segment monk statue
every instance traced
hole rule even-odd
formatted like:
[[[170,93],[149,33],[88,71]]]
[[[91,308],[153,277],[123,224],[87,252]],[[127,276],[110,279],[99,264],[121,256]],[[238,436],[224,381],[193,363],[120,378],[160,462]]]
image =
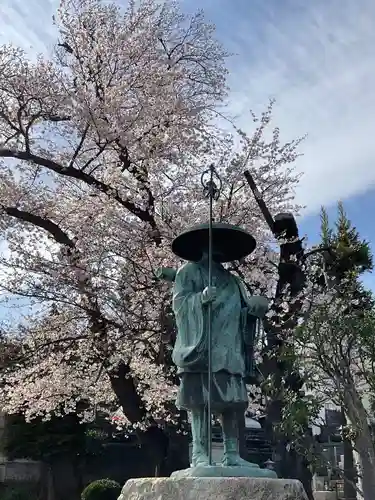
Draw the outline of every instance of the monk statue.
[[[240,279],[225,268],[222,263],[239,260],[250,254],[255,249],[256,243],[252,236],[237,226],[221,223],[213,223],[212,236],[212,286],[208,287],[209,279],[208,224],[193,227],[177,237],[172,244],[172,251],[179,257],[187,262],[179,268],[174,278],[173,299],[173,308],[178,332],[172,359],[177,367],[180,380],[179,391],[176,404],[178,408],[186,410],[190,413],[192,434],[192,467],[209,466],[207,430],[208,378],[208,344],[207,340],[208,304],[212,307],[212,320],[211,355],[212,369],[211,406],[212,412],[220,418],[223,434],[224,451],[222,465],[227,466],[254,467],[254,465],[242,459],[239,454],[238,412],[244,412],[248,405],[248,395],[245,381],[254,375],[253,349],[256,319],[264,316],[268,308],[268,301],[265,297],[257,296],[250,297]]]

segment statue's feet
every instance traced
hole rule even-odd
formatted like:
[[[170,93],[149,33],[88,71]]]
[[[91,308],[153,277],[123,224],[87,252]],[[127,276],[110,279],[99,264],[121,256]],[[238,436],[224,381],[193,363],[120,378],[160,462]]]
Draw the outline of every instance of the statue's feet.
[[[207,454],[203,451],[201,452],[199,452],[193,453],[192,458],[192,467],[205,466],[209,466],[209,458]]]
[[[250,467],[259,467],[258,465],[247,461],[241,458],[238,453],[224,453],[224,455],[222,461],[222,465],[225,466],[231,466]]]

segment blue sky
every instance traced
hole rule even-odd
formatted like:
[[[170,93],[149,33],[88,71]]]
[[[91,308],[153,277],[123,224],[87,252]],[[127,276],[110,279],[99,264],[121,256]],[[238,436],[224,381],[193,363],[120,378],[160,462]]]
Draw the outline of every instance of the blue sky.
[[[309,134],[302,148],[304,156],[298,160],[297,169],[304,174],[297,192],[297,200],[307,206],[301,225],[301,233],[307,233],[311,242],[316,241],[319,225],[318,211],[323,203],[334,215],[337,199],[343,200],[348,214],[363,236],[375,246],[375,231],[373,221],[375,210],[375,136],[375,1],[369,0],[183,0],[184,9],[191,12],[199,8],[204,9],[208,18],[216,24],[218,35],[228,49],[235,54],[230,61],[231,111],[246,130],[249,126],[248,109],[262,110],[270,97],[276,97],[275,124],[280,127],[282,136],[286,140]],[[31,53],[45,51],[53,42],[54,31],[50,20],[59,0],[0,0],[0,43],[12,42],[23,47]]]

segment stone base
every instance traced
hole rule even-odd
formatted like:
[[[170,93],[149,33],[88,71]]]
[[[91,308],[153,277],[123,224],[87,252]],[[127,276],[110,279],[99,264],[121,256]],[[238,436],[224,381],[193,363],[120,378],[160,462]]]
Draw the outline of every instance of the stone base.
[[[313,494],[315,500],[337,500],[337,495],[335,491],[315,491]]]
[[[308,500],[302,485],[299,481],[293,480],[272,479],[264,478],[247,478],[241,477],[213,478],[201,477],[176,479],[177,478],[154,478],[132,479],[127,482],[123,488],[119,500],[207,500],[211,499],[220,500]]]
[[[273,471],[268,469],[263,469],[258,466],[255,463],[253,467],[235,466],[223,466],[219,465],[191,467],[187,469],[178,471],[172,473],[171,477],[175,479],[188,478],[194,478],[204,477],[208,478],[221,477],[248,477],[271,478],[277,478],[277,474]]]

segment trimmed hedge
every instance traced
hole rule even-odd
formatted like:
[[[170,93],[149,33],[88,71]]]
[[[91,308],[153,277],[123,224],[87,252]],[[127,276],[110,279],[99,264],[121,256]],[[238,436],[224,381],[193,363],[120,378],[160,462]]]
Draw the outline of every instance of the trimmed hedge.
[[[108,479],[102,479],[91,482],[82,492],[81,497],[82,500],[117,500],[121,492],[121,488],[120,484],[115,481]]]

